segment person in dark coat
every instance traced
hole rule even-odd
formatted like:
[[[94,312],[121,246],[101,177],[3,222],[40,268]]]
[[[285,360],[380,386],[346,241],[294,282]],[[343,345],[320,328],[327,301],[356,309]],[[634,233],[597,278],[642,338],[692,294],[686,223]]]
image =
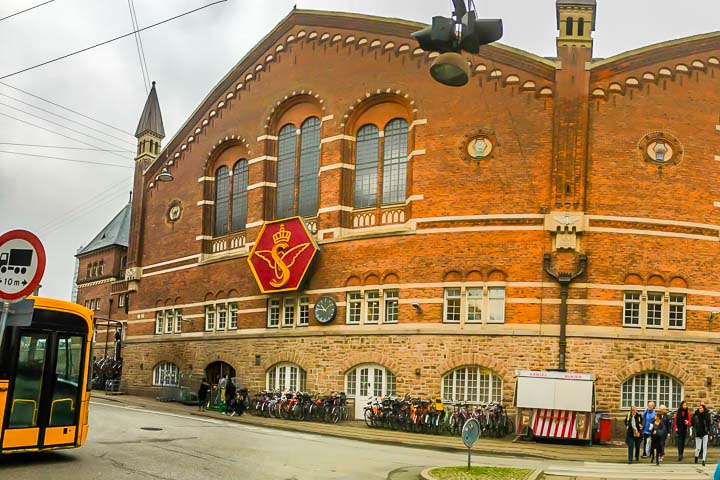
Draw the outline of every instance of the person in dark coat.
[[[703,466],[705,466],[705,462],[707,454],[708,439],[711,421],[710,415],[703,402],[693,415],[692,418],[692,423],[694,430],[696,443],[695,454],[695,463],[698,463],[698,459],[701,457]]]
[[[228,378],[225,389],[225,410],[224,414],[227,415],[231,413],[233,405],[235,401],[236,387],[231,378]]]
[[[625,418],[626,436],[625,440],[628,448],[628,463],[632,464],[633,453],[634,451],[635,462],[639,461],[639,457],[642,438],[642,432],[643,428],[642,421],[642,415],[638,412],[636,406],[632,406],[630,411]]]
[[[679,462],[683,460],[684,450],[688,432],[688,430],[691,424],[691,415],[689,411],[687,402],[683,400],[680,407],[676,413],[673,426],[674,430],[677,434],[678,460]]]
[[[654,423],[650,426],[651,436],[651,464],[654,458],[656,465],[659,465],[664,447],[665,439],[667,435],[667,429],[661,417],[657,415],[654,420]]]
[[[205,411],[207,403],[207,398],[210,387],[209,383],[208,383],[206,378],[203,378],[200,385],[198,392],[198,407],[199,411]]]

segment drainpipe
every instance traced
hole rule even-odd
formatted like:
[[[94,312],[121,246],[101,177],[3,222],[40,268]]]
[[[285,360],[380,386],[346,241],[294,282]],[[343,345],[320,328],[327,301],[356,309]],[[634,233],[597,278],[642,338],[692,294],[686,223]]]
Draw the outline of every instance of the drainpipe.
[[[579,265],[577,271],[573,273],[562,272],[558,273],[552,271],[550,267],[551,259],[551,254],[547,253],[543,257],[543,264],[544,270],[560,284],[561,292],[560,317],[559,355],[558,360],[558,371],[565,371],[567,342],[566,337],[567,315],[567,302],[569,286],[571,282],[585,271],[588,258],[586,254],[579,254]]]

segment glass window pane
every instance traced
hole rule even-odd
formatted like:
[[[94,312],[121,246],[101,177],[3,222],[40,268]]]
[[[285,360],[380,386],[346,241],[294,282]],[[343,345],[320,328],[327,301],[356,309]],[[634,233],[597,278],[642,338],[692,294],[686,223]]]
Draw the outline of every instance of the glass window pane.
[[[467,314],[466,321],[471,322],[482,322],[482,312],[483,290],[481,286],[476,288],[467,288],[466,293],[467,301]]]
[[[403,119],[394,119],[387,124],[384,131],[383,172],[383,188],[382,203],[387,204],[404,202],[406,198],[406,173],[408,138],[408,127],[407,122]]]
[[[366,315],[367,313],[366,323],[378,323],[379,321],[380,312],[379,291],[370,291],[366,293]]]
[[[228,228],[229,176],[229,170],[225,165],[217,169],[215,177],[215,198],[214,205],[215,209],[214,232],[214,236],[221,236],[227,234]]]
[[[444,311],[444,320],[447,322],[459,322],[461,315],[461,288],[446,288],[444,291],[445,300]]]
[[[374,368],[373,389],[373,395],[377,397],[383,396],[383,385],[384,387],[383,371],[382,369]]]
[[[359,324],[361,317],[361,309],[362,301],[360,292],[349,292],[347,295],[347,306],[348,310],[347,321],[348,324]]]
[[[276,218],[284,218],[294,215],[296,155],[296,127],[290,123],[281,128],[278,138],[277,182],[276,193]]]
[[[298,214],[303,217],[317,215],[318,207],[318,180],[320,157],[320,129],[321,123],[319,118],[315,117],[306,119],[301,128],[300,151],[299,180],[298,203]]]
[[[626,326],[639,326],[640,322],[640,292],[624,292],[624,302],[623,325]]]
[[[83,346],[83,338],[79,336],[58,338],[56,368],[56,382],[51,405],[50,420],[49,427],[74,425],[79,398],[80,371]]]
[[[41,394],[41,390],[45,364],[47,336],[43,335],[24,335],[20,337],[17,367],[9,421],[9,428],[27,428],[37,426],[37,418]]]
[[[384,323],[398,323],[398,302],[399,292],[396,290],[389,290],[384,292],[385,302]]]
[[[233,185],[232,192],[232,208],[231,231],[234,232],[240,231],[245,229],[247,214],[247,197],[248,175],[248,166],[247,161],[243,159],[238,161],[233,168],[233,174],[232,179]]]
[[[488,291],[489,302],[488,307],[489,310],[488,315],[488,323],[503,323],[505,319],[504,317],[505,299],[505,291],[504,287],[491,287]]]
[[[662,321],[663,293],[647,293],[647,327],[662,327]]]
[[[352,396],[356,395],[357,369],[351,369],[346,376],[346,392],[348,396]]]
[[[392,373],[388,371],[386,371],[387,386],[386,389],[386,395],[391,396],[395,396],[396,394],[396,376]]]
[[[355,176],[354,195],[354,208],[363,208],[377,205],[378,169],[379,131],[377,127],[373,125],[365,125],[357,132],[356,141]]]
[[[361,368],[360,371],[360,396],[368,396],[368,384],[369,368]]]

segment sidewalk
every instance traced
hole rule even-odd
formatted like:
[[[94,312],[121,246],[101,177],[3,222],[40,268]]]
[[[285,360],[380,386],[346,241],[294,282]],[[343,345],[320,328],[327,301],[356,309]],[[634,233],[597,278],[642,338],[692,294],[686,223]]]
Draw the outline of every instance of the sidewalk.
[[[214,412],[198,412],[196,407],[170,402],[161,402],[151,398],[125,395],[108,395],[93,392],[92,400],[138,407],[159,411],[187,414],[264,427],[392,445],[463,453],[468,452],[461,438],[444,435],[421,434],[368,428],[363,421],[350,421],[337,424],[330,424],[302,421],[302,422],[245,415],[241,417],[230,417]],[[622,463],[626,461],[627,451],[625,446],[607,445],[595,445],[591,446],[517,441],[510,441],[514,437],[508,436],[508,440],[481,438],[472,449],[474,453],[541,459],[608,463],[613,462]],[[675,446],[668,445],[665,464],[676,464]],[[718,449],[709,449],[707,464],[715,464],[718,460]],[[693,450],[686,448],[686,458],[684,464],[692,463]]]

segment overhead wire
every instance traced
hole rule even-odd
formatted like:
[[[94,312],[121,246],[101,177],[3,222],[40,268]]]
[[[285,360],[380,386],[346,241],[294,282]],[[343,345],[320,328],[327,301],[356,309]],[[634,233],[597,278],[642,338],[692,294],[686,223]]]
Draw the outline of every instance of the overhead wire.
[[[134,134],[132,133],[114,126],[72,109],[66,107],[47,99],[4,82],[0,82],[0,84],[7,87],[43,101],[62,109],[96,122],[105,126],[113,129],[120,132],[125,133],[129,135],[134,136]]]
[[[12,96],[0,92],[0,96],[6,97],[11,99],[17,102],[31,107],[54,116],[83,127],[93,131],[107,136],[127,143],[133,144],[136,142],[131,142],[126,139],[105,132],[99,129],[92,127],[80,122],[71,119],[65,116],[58,114],[46,109],[41,108]]]
[[[149,72],[147,72],[147,67],[144,61],[144,51],[141,44],[140,34],[136,33],[134,36],[139,60],[141,73],[143,78],[143,83],[147,95],[149,92]],[[132,0],[128,0],[128,3],[133,31],[139,28]]]
[[[190,14],[217,4],[226,2],[228,0],[218,0],[216,1],[156,23],[99,43],[84,48],[55,58],[14,72],[6,75],[0,76],[0,80],[2,80],[54,62],[76,55],[107,44],[127,37],[136,33],[147,30]]]
[[[7,114],[0,111],[0,115],[14,120],[34,127],[57,135],[77,142],[85,145],[91,147],[99,147],[96,145],[94,145],[81,140],[47,128]],[[111,154],[125,159],[127,157],[113,152],[107,152]]]
[[[52,159],[62,161],[94,165],[115,167],[120,168],[128,168],[130,169],[135,168],[131,165],[123,165],[86,160],[72,159],[63,157],[49,156],[43,155],[9,151],[4,150],[0,150],[0,154],[11,154],[20,156],[29,157],[48,159]]]
[[[54,145],[32,144],[23,143],[5,142],[0,142],[0,145],[28,147],[38,148],[59,149],[77,150],[84,151],[112,152],[122,153],[124,152],[131,153],[135,152],[132,150],[111,150],[99,148],[79,147],[62,146]]]
[[[2,21],[13,17],[32,10],[42,6],[53,2],[55,0],[49,0],[42,3],[25,9],[6,16],[1,18],[0,17],[0,21]]]

